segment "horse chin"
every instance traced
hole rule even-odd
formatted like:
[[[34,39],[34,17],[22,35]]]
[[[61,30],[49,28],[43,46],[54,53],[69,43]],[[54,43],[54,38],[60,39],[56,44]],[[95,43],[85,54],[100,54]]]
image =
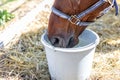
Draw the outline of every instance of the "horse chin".
[[[79,40],[77,39],[73,39],[72,37],[69,41],[68,46],[67,44],[66,48],[71,48],[78,44]]]

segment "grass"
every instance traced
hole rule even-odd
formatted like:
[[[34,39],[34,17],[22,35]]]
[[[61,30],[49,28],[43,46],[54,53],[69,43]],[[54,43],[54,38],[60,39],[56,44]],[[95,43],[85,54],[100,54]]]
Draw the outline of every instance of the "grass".
[[[6,10],[0,10],[0,26],[2,26],[7,22],[14,18],[14,15],[10,13]]]
[[[0,28],[2,26],[3,27],[5,23],[6,25],[6,21],[7,22],[14,18],[14,15],[6,10],[2,9],[1,6],[9,2],[16,1],[14,0],[1,0],[0,3]]]

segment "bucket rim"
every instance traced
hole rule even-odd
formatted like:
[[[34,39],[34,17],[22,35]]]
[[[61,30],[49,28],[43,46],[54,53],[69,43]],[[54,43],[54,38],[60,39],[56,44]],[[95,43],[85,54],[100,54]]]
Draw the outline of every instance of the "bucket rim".
[[[98,34],[93,31],[89,29],[86,29],[86,31],[88,31],[92,32],[92,35],[93,33],[96,37],[96,40],[93,42],[85,46],[79,47],[65,48],[63,48],[55,47],[47,42],[44,38],[46,34],[46,32],[42,34],[41,39],[41,41],[45,48],[46,47],[47,47],[54,50],[55,51],[66,52],[70,52],[68,53],[73,52],[77,52],[89,50],[95,48],[99,43],[100,39],[98,35]]]

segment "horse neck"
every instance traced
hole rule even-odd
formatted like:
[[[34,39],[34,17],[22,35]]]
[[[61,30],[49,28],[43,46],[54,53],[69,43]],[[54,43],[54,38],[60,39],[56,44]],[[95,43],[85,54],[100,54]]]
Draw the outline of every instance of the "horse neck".
[[[99,0],[91,0],[93,1],[89,0],[55,0],[54,5],[52,5],[61,11],[69,15],[76,14],[77,14],[83,11],[98,1]]]
[[[72,14],[76,12],[77,8],[78,10],[80,6],[80,1],[82,0],[55,0],[54,5],[52,5],[61,11],[68,14]],[[79,2],[79,3],[78,4],[78,2]]]

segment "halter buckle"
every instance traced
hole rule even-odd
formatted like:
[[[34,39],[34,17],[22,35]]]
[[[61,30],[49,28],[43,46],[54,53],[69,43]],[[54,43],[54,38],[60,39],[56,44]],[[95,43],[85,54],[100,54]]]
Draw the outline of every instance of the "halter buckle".
[[[79,17],[78,19],[76,15],[71,15],[69,19],[68,20],[73,24],[74,24],[78,25],[78,21],[79,23],[80,21]]]

